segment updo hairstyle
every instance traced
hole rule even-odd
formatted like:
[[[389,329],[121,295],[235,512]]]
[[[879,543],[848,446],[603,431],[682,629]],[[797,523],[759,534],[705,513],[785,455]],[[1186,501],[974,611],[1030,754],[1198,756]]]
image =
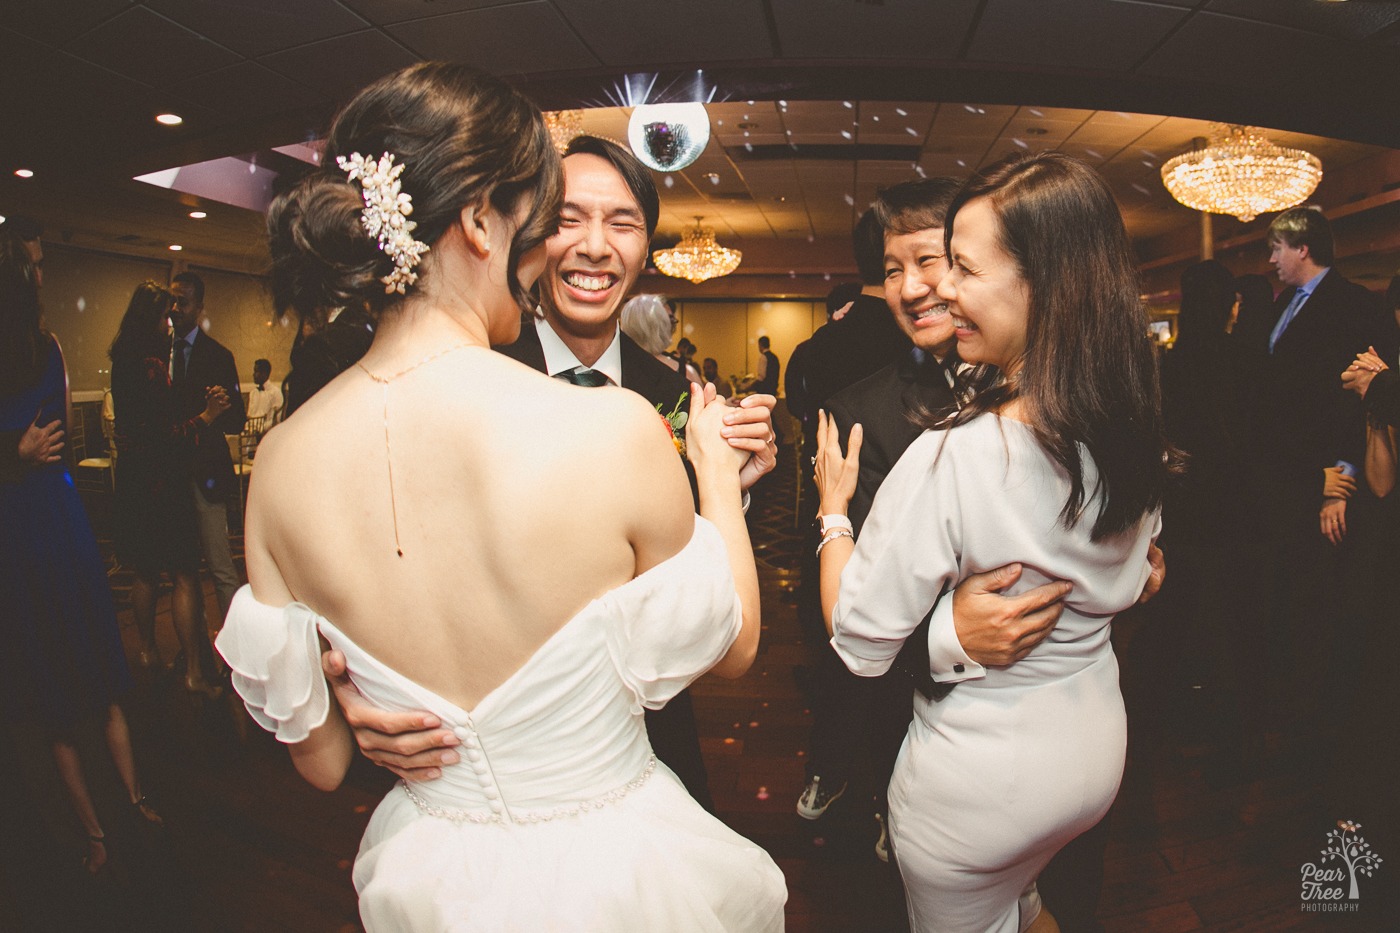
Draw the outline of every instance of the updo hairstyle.
[[[363,190],[336,164],[337,157],[358,153],[375,160],[388,152],[402,168],[402,191],[412,197],[413,237],[434,247],[466,206],[486,200],[505,217],[513,217],[523,195],[528,201],[528,211],[511,241],[507,265],[510,291],[525,312],[536,304],[517,278],[520,257],[555,233],[562,197],[561,165],[539,110],[521,94],[498,79],[463,65],[425,61],[383,78],[363,90],[335,117],[319,167],[273,201],[267,216],[273,295],[279,313],[293,308],[303,318],[325,309],[363,304],[375,316],[401,296],[387,293],[382,279],[394,270],[394,262],[362,228]]]

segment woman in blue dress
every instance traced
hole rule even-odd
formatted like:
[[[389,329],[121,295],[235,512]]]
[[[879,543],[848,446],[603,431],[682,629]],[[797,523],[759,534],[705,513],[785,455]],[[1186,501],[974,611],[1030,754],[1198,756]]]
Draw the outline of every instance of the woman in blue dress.
[[[93,719],[102,720],[107,747],[132,804],[142,818],[157,825],[162,821],[142,794],[125,717],[117,700],[132,687],[107,578],[94,537],[68,468],[56,454],[55,440],[35,446],[34,438],[55,438],[66,424],[69,401],[63,356],[56,340],[42,328],[39,301],[38,240],[27,242],[11,233],[0,238],[0,437],[5,438],[7,467],[0,482],[0,606],[0,645],[0,711],[8,720],[38,723],[46,732],[69,800],[89,839],[84,864],[94,873],[106,862],[105,835],[90,794],[73,736],[76,725]]]

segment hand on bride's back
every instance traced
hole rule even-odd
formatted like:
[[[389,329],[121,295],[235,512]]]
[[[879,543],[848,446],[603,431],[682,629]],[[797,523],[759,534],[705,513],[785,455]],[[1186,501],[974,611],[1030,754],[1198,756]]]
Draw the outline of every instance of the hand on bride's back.
[[[708,384],[702,389],[692,383],[692,398],[687,422],[685,426],[687,456],[698,471],[712,466],[726,471],[732,469],[736,474],[749,458],[749,452],[735,448],[721,432],[725,428],[724,417],[729,403],[723,398],[718,397],[713,384]]]

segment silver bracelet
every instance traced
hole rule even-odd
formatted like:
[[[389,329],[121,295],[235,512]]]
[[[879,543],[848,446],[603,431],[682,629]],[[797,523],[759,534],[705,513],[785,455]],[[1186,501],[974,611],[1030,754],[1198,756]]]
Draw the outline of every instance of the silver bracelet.
[[[841,537],[855,538],[851,529],[838,528],[832,530],[824,535],[816,547],[816,555],[819,556],[823,548],[830,542]]]

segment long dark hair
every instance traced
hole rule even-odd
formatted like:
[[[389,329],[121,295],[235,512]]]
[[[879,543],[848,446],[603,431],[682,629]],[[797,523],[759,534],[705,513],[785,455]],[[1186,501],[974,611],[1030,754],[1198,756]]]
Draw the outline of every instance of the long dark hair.
[[[8,396],[34,385],[41,377],[45,360],[46,336],[40,324],[41,310],[38,295],[38,272],[25,242],[15,233],[0,234],[0,396]]]
[[[1165,441],[1161,417],[1156,356],[1149,342],[1134,260],[1117,206],[1104,180],[1086,164],[1056,151],[1010,156],[971,177],[949,207],[946,230],[949,248],[959,209],[975,199],[986,198],[999,220],[1000,247],[1014,260],[1029,292],[1026,348],[1016,376],[978,394],[952,418],[931,427],[955,427],[1018,398],[1024,399],[1038,444],[1070,475],[1071,491],[1059,516],[1067,528],[1076,525],[1097,493],[1101,504],[1090,535],[1095,542],[1132,528],[1144,514],[1160,505],[1170,476],[1179,469],[1179,457]],[[1096,489],[1085,490],[1082,450],[1086,451],[1099,472]]]
[[[1222,344],[1227,336],[1226,331],[1236,296],[1234,275],[1217,260],[1204,260],[1188,267],[1180,276],[1181,300],[1178,316],[1178,348]]]
[[[302,316],[337,307],[364,306],[374,315],[401,296],[387,294],[381,279],[393,270],[393,263],[361,226],[362,190],[336,164],[337,157],[359,153],[375,160],[389,152],[402,167],[401,190],[412,197],[413,238],[432,246],[446,232],[464,207],[485,201],[509,218],[524,197],[528,213],[513,236],[508,255],[509,289],[524,312],[534,309],[535,301],[517,280],[518,260],[556,231],[562,194],[560,161],[538,108],[499,79],[462,65],[425,61],[383,78],[361,91],[334,119],[321,166],[272,202],[267,219],[272,266],[272,297],[279,313],[293,308]]]
[[[171,342],[165,323],[169,317],[174,300],[173,292],[153,281],[147,280],[136,287],[109,350],[109,358],[113,361],[137,361],[148,358],[168,361],[171,350]]]

